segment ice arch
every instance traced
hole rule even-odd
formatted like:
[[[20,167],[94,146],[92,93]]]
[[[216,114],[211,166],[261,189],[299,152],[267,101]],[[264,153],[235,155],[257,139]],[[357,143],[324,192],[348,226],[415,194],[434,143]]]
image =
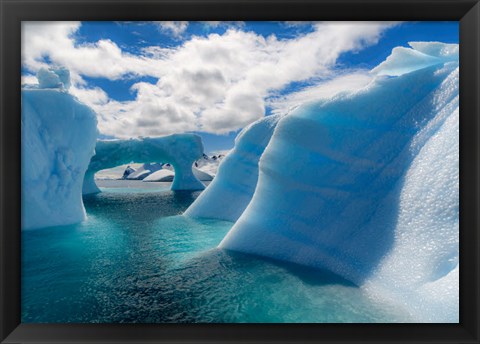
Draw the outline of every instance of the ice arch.
[[[198,158],[202,157],[203,151],[203,145],[200,137],[193,134],[176,134],[168,136],[155,138],[148,138],[121,140],[97,141],[95,150],[95,154],[92,158],[84,179],[83,188],[83,194],[89,194],[101,192],[94,180],[95,173],[101,170],[129,163],[133,161],[139,163],[160,162],[169,163],[175,168],[175,177],[171,187],[172,190],[202,190],[206,187],[196,178],[192,171],[192,165]]]

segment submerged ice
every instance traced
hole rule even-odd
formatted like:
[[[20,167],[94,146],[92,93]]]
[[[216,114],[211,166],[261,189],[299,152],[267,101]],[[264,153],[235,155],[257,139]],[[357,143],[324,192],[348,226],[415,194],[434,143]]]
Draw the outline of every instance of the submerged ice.
[[[458,322],[458,160],[458,46],[438,43],[412,42],[410,48],[396,48],[388,59],[371,72],[378,75],[371,84],[361,90],[339,95],[331,99],[304,104],[279,120],[263,147],[253,145],[254,152],[251,156],[252,145],[243,145],[242,138],[262,124],[251,125],[237,141],[235,149],[220,166],[216,179],[187,211],[187,215],[238,220],[220,244],[221,248],[259,255],[332,271],[379,296],[395,300],[422,322]],[[247,179],[242,173],[246,171],[254,171]]]

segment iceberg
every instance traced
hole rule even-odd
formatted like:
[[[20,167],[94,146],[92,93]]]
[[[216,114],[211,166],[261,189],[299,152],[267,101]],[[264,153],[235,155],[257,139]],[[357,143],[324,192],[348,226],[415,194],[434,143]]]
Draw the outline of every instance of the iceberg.
[[[187,210],[184,215],[192,217],[205,218],[213,218],[235,222],[243,212],[249,203],[253,195],[257,183],[258,173],[258,162],[272,135],[274,129],[281,116],[275,115],[266,117],[248,126],[241,131],[235,140],[235,147],[222,161],[218,167],[218,171],[216,177],[208,187],[194,202]]]
[[[235,224],[218,246],[222,248],[329,270],[368,290],[377,297],[394,300],[421,322],[458,322],[458,279],[459,235],[458,164],[459,160],[458,109],[458,46],[433,42],[412,42],[409,48],[395,48],[390,57],[372,71],[376,76],[373,82],[359,91],[340,94],[332,98],[303,104],[279,120],[264,152],[254,151],[253,156],[259,154],[260,159],[249,159],[249,169],[255,171],[258,167],[258,177],[243,176],[241,170],[227,165],[228,161],[251,155],[251,146],[240,147],[241,136],[247,135],[254,125],[242,133],[233,151],[220,166],[216,178],[185,214],[236,220]]]
[[[193,167],[193,172],[194,174],[199,180],[204,181],[211,181],[213,180],[213,176],[207,172],[205,172],[205,171],[195,167]]]
[[[83,188],[83,194],[89,194],[101,192],[95,183],[94,176],[96,172],[132,162],[143,162],[147,163],[160,161],[171,164],[175,171],[175,177],[171,187],[172,190],[203,190],[205,187],[197,178],[192,170],[192,166],[195,160],[202,156],[203,152],[203,146],[200,136],[193,134],[175,134],[167,136],[154,138],[144,138],[124,140],[98,140],[96,144],[95,153],[91,160],[86,173]],[[127,179],[133,179],[130,177],[138,171],[128,175]],[[143,170],[145,177],[147,173]]]
[[[163,167],[161,163],[145,163],[136,170],[130,172],[128,168],[125,170],[124,175],[126,174],[125,178],[122,179],[135,180],[142,180],[153,173],[154,172],[159,170]]]
[[[173,181],[175,174],[173,171],[166,169],[161,169],[161,170],[154,172],[142,180],[145,182],[169,182]]]
[[[128,167],[124,170],[122,177],[119,179],[127,179],[128,176],[136,171],[135,169],[130,166],[126,166]]]
[[[398,47],[394,48],[391,55],[381,64],[372,70],[372,73],[379,75],[399,76],[413,71],[443,63],[458,61],[459,55],[459,48],[458,44],[447,44],[436,42],[409,42],[411,48],[405,47]]]
[[[204,153],[203,157],[195,162],[195,167],[204,172],[208,173],[212,177],[216,175],[218,168],[219,164],[224,160],[222,159],[226,156],[223,154],[219,154],[218,156],[214,155],[210,157],[205,154]]]
[[[175,172],[169,169],[162,169],[152,173],[147,176],[148,177],[143,178],[143,181],[148,182],[170,182],[174,180]],[[209,181],[213,180],[213,176],[193,166],[193,173],[198,180],[203,181]]]
[[[86,215],[82,199],[82,186],[84,175],[91,157],[94,153],[95,143],[98,135],[96,114],[92,109],[81,103],[73,96],[67,92],[70,83],[68,71],[63,69],[53,70],[40,69],[37,76],[39,83],[36,87],[22,88],[21,94],[22,106],[22,118],[21,122],[22,138],[22,229],[29,229],[70,224],[79,222],[85,219]]]

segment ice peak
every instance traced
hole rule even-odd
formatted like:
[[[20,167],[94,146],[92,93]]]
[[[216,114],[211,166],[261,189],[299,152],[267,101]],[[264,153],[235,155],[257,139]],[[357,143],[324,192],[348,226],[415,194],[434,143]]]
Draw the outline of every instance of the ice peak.
[[[397,47],[393,49],[391,55],[382,63],[372,70],[372,73],[379,75],[399,76],[417,70],[428,67],[449,62],[458,62],[459,54],[459,44],[449,44],[437,42],[409,42],[410,47]]]

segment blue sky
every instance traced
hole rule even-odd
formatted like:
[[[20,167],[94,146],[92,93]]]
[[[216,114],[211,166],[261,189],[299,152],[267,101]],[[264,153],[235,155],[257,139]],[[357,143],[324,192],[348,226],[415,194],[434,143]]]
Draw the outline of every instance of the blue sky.
[[[64,66],[70,70],[73,84],[70,92],[95,109],[99,116],[99,128],[104,138],[166,135],[177,132],[195,132],[202,136],[207,153],[232,148],[234,138],[243,127],[265,115],[283,112],[312,93],[301,93],[307,89],[311,92],[315,87],[324,87],[337,78],[336,88],[354,88],[369,80],[368,72],[387,58],[396,46],[408,47],[408,41],[438,41],[446,43],[459,43],[458,22],[352,23],[244,22],[52,22],[31,24],[27,22],[23,27],[22,68],[25,83],[34,82],[34,76],[39,67]]]

